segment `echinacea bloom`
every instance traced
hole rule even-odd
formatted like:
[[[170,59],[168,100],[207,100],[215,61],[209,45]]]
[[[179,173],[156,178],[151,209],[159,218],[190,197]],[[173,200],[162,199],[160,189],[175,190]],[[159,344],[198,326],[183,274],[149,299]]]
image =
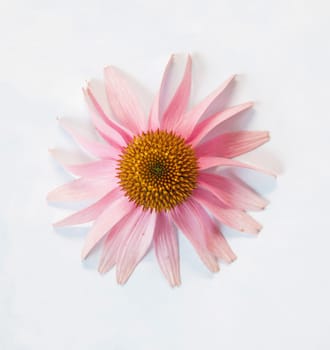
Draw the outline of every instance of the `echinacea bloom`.
[[[241,131],[225,133],[210,137],[209,133],[222,122],[252,107],[251,101],[206,115],[209,109],[231,83],[234,76],[225,81],[219,88],[190,110],[186,112],[191,88],[191,59],[188,55],[183,77],[170,101],[166,104],[165,97],[175,59],[173,55],[165,70],[160,89],[147,117],[121,72],[112,66],[106,67],[104,72],[107,98],[111,113],[102,107],[90,83],[84,90],[85,97],[90,108],[93,125],[100,136],[100,141],[89,139],[75,131],[66,121],[60,119],[60,124],[86,152],[95,159],[91,162],[74,165],[62,164],[68,171],[78,178],[52,191],[48,196],[49,201],[71,201],[93,200],[93,204],[54,224],[57,227],[81,224],[94,221],[81,252],[84,260],[98,244],[102,244],[99,272],[104,273],[116,265],[117,280],[120,285],[125,283],[139,262],[153,245],[161,269],[171,286],[178,286],[180,282],[179,255],[177,232],[181,231],[191,243],[205,265],[213,272],[219,271],[219,259],[229,263],[236,258],[219,228],[219,222],[242,232],[258,233],[261,227],[246,211],[264,209],[268,202],[239,180],[219,174],[222,167],[239,167],[257,170],[273,175],[268,171],[232,159],[256,148],[269,140],[268,131]]]

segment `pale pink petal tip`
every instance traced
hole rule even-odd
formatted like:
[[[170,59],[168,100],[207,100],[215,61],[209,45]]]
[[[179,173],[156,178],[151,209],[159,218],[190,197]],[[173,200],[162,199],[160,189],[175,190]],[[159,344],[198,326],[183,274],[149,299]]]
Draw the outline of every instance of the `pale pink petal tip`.
[[[228,262],[229,263],[231,264],[232,263],[237,260],[237,256],[234,252],[233,254]]]
[[[61,221],[56,222],[52,223],[52,225],[54,228],[63,227],[61,224]]]
[[[108,270],[104,264],[99,264],[98,269],[99,274],[103,275],[107,273],[108,271]]]

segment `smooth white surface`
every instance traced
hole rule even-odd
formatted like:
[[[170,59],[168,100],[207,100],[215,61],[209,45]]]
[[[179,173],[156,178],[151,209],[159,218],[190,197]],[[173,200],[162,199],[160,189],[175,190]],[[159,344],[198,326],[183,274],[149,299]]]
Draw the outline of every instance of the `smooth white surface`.
[[[310,349],[325,350],[330,348],[330,280],[329,183],[330,179],[329,102],[330,61],[329,38],[329,1],[260,0],[196,1],[33,1],[1,0],[0,5],[1,185],[0,224],[0,350],[104,349],[117,350],[219,349],[234,350]],[[54,233],[51,222],[67,213],[66,209],[46,206],[45,195],[51,189],[70,178],[49,159],[47,148],[55,146],[75,150],[74,144],[58,129],[55,117],[68,116],[83,120],[87,115],[80,88],[87,78],[100,77],[105,64],[116,64],[137,80],[151,94],[156,92],[166,60],[172,52],[192,52],[194,60],[194,102],[209,92],[231,73],[239,73],[233,102],[255,99],[257,103],[253,115],[243,121],[248,129],[271,130],[272,140],[264,149],[246,156],[249,160],[282,170],[277,185],[261,185],[263,194],[272,201],[266,211],[254,215],[265,227],[257,239],[226,230],[226,234],[238,257],[237,261],[211,277],[186,241],[181,242],[182,287],[173,290],[167,286],[152,253],[141,263],[125,287],[116,286],[114,272],[101,277],[96,270],[96,256],[81,265],[80,256],[85,230],[80,228]],[[259,176],[249,173],[249,178],[260,189]]]

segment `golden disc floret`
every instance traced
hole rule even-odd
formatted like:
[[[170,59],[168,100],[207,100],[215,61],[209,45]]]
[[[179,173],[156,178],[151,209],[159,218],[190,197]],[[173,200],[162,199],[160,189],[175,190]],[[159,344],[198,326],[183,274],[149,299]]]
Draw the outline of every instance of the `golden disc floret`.
[[[191,146],[186,143],[184,138],[172,132],[158,130],[156,131],[149,131],[134,137],[130,143],[124,148],[118,163],[117,176],[121,187],[130,201],[134,201],[137,206],[141,206],[145,209],[149,209],[158,211],[169,210],[185,201],[191,194],[197,183],[198,165],[195,153]]]

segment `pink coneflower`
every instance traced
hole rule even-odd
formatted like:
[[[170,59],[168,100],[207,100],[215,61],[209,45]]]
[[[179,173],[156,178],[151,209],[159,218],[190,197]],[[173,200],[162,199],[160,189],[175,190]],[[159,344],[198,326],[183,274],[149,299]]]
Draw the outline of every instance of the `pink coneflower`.
[[[83,260],[100,242],[103,246],[98,270],[103,274],[116,265],[117,281],[123,285],[149,249],[153,245],[161,269],[171,286],[178,286],[180,282],[179,253],[177,235],[178,229],[187,237],[208,269],[214,272],[219,270],[219,259],[229,263],[236,258],[219,228],[219,222],[242,232],[257,233],[262,227],[245,211],[264,209],[268,202],[236,179],[220,175],[221,167],[241,167],[269,173],[265,170],[231,159],[256,148],[269,140],[268,131],[241,131],[225,133],[210,138],[209,133],[222,122],[252,107],[251,101],[215,113],[205,118],[206,113],[233,80],[233,76],[223,83],[219,88],[190,110],[186,112],[191,88],[191,57],[188,57],[183,77],[174,95],[164,107],[165,95],[174,62],[173,55],[165,70],[159,92],[154,101],[148,117],[143,112],[138,100],[132,92],[120,71],[113,67],[106,67],[104,71],[107,99],[114,118],[107,114],[101,106],[89,84],[84,90],[94,126],[104,142],[89,139],[78,133],[64,121],[60,119],[60,124],[87,153],[97,159],[85,164],[71,165],[63,164],[66,169],[78,178],[52,191],[48,196],[48,201],[69,201],[96,200],[93,204],[54,224],[58,227],[94,222],[87,236],[82,252]]]

